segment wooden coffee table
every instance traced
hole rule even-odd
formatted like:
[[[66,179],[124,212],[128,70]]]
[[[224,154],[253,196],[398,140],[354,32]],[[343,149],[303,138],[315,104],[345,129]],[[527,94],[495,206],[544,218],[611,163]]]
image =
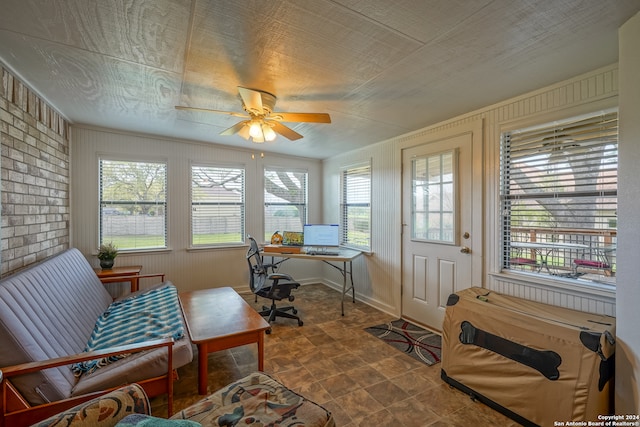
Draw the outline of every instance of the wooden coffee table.
[[[264,332],[271,327],[268,322],[248,304],[236,291],[229,287],[224,287],[180,293],[179,295],[185,316],[185,320],[190,339],[198,348],[198,390],[200,395],[207,394],[208,353],[248,344],[257,343],[258,347],[258,370],[263,371],[264,353]]]

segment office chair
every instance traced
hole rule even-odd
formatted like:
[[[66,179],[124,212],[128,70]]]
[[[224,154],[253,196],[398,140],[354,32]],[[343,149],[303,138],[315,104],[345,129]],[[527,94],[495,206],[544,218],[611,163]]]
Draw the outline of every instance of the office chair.
[[[297,315],[297,311],[294,306],[280,307],[276,307],[276,302],[287,298],[291,303],[295,298],[291,293],[292,290],[297,288],[301,285],[294,281],[290,275],[279,273],[268,273],[269,269],[274,269],[274,265],[270,264],[263,264],[258,245],[255,239],[248,235],[250,246],[246,256],[249,267],[250,279],[250,289],[254,294],[271,300],[271,307],[264,306],[260,314],[268,319],[269,323],[273,322],[278,317],[296,319],[299,326],[303,326],[303,322]],[[272,332],[267,329],[267,333]]]

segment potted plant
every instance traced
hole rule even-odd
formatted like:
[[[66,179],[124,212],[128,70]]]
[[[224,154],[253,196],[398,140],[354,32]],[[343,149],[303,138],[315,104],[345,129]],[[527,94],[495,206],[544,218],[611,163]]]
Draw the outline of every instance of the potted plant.
[[[108,242],[103,244],[99,247],[97,256],[100,261],[100,266],[104,269],[110,269],[113,267],[114,261],[118,253],[118,249],[112,242]]]

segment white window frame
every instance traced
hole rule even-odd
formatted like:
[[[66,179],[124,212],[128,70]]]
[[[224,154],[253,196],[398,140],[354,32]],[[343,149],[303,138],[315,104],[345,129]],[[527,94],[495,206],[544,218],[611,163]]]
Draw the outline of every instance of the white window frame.
[[[190,169],[190,244],[192,248],[199,248],[233,246],[244,244],[246,225],[246,170],[244,165],[234,164],[192,163]],[[196,241],[194,236],[207,228],[210,233],[203,233],[214,235],[221,225],[227,230],[227,222],[232,215],[224,215],[226,209],[233,211],[239,207],[238,219],[233,221],[238,223],[238,228],[230,233],[232,235],[237,234],[237,240],[224,238],[202,241]],[[235,174],[239,174],[241,182],[231,187],[240,192],[240,200],[235,200],[230,189],[224,189],[230,192],[228,197],[222,198],[222,195],[215,195],[213,188],[223,188],[221,184],[224,180],[224,174]],[[202,183],[205,193],[198,196],[198,200],[194,200],[196,172],[199,168],[198,180],[204,181],[205,174],[209,172],[209,178],[214,181],[209,184]],[[194,215],[198,208],[204,211],[197,219]],[[223,221],[213,221],[217,218]],[[207,188],[211,190],[206,194]]]
[[[341,245],[367,251],[371,251],[371,205],[372,183],[372,168],[371,161],[360,163],[343,167],[341,171],[341,212],[340,216],[341,240]],[[366,228],[360,227],[355,227],[355,223],[349,213],[352,208],[359,208],[366,213],[366,219],[360,218],[360,224],[363,220],[367,222]],[[361,188],[348,187],[351,178],[358,177],[366,178],[365,182],[360,183]],[[353,233],[357,231],[365,234],[364,239],[353,239]],[[358,191],[357,198],[361,200],[350,200],[356,195],[352,193],[357,190]]]
[[[595,289],[615,288],[615,254],[616,234],[615,213],[617,209],[617,109],[606,110],[502,132],[500,148],[500,225],[498,229],[500,245],[500,266],[502,272],[534,277],[564,288],[573,288],[577,285]],[[609,268],[578,268],[575,259],[586,259],[603,264]],[[596,276],[601,273],[602,281]]]
[[[135,252],[153,250],[166,249],[168,245],[168,166],[166,160],[121,158],[113,156],[101,155],[98,159],[98,226],[99,231],[98,240],[99,245],[111,242],[115,244],[120,252]],[[113,198],[104,198],[104,192],[103,171],[107,162],[116,163],[127,163],[143,165],[159,165],[163,166],[164,181],[158,190],[162,190],[162,197],[155,197],[154,201],[137,199],[126,200]],[[105,223],[108,218],[113,222],[118,221],[123,226],[130,222],[130,217],[142,216],[141,220],[136,219],[136,224],[131,225],[138,230],[141,222],[143,227],[150,221],[157,222],[157,211],[163,213],[162,236],[158,237],[162,239],[162,244],[152,245],[146,245],[142,242],[133,246],[128,246],[121,243],[117,237],[106,235],[108,227]],[[127,215],[126,210],[127,206],[131,210],[146,210],[150,213],[156,212],[155,219],[147,214],[141,215]],[[128,241],[136,238],[127,237]],[[134,236],[138,234],[133,234],[125,236]],[[115,194],[123,194],[121,191]],[[117,227],[114,223],[113,228]]]

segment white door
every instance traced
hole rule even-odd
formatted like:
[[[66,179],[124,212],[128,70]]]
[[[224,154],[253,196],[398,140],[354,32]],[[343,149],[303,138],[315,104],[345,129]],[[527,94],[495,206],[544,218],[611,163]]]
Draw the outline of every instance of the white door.
[[[402,236],[402,317],[441,331],[447,300],[450,294],[473,285],[480,286],[482,262],[473,262],[481,258],[482,184],[473,180],[482,181],[481,126],[480,132],[464,131],[437,136],[420,145],[402,150],[403,219]],[[474,137],[481,142],[474,144]],[[478,275],[474,281],[474,274]]]

